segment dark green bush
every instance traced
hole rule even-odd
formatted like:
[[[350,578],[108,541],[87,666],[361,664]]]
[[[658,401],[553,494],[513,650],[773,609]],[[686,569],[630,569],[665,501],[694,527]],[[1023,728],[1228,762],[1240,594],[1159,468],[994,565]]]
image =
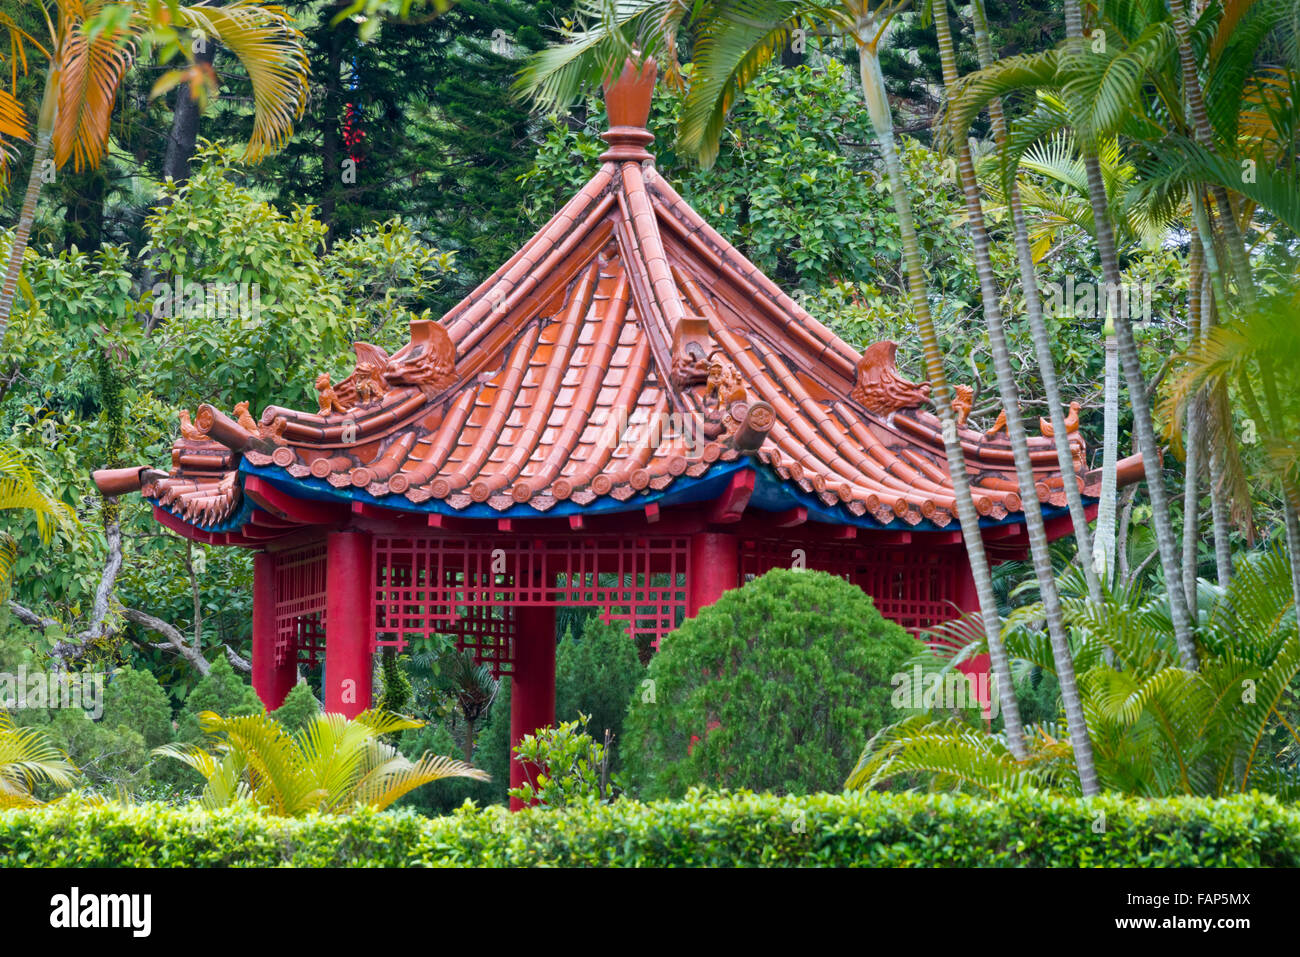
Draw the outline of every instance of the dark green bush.
[[[630,789],[644,800],[679,796],[694,785],[792,793],[840,790],[866,739],[899,716],[891,707],[891,678],[921,646],[900,627],[882,617],[867,594],[843,579],[821,572],[777,569],[726,594],[668,636],[649,666],[647,677],[653,684],[635,692],[625,727],[623,758]]]
[[[103,688],[102,715],[96,720],[81,708],[25,709],[17,713],[20,724],[40,726],[53,745],[66,753],[72,763],[82,771],[81,786],[110,793],[122,790],[139,795],[151,785],[172,780],[151,755],[151,749],[173,741],[174,735],[169,697],[151,672],[126,666],[110,674]]]
[[[225,717],[259,713],[264,708],[247,680],[234,672],[224,655],[213,662],[209,671],[195,686],[186,699],[178,717],[177,739],[184,742],[202,743],[205,737],[199,725],[198,715],[205,711],[212,711]]]
[[[12,866],[146,867],[155,866],[458,866],[951,866],[1300,867],[1300,809],[1254,794],[1219,800],[1184,798],[1147,801],[1110,795],[1088,801],[1028,791],[988,801],[963,796],[877,793],[818,794],[802,797],[692,792],[685,801],[647,805],[629,801],[560,810],[535,809],[512,815],[499,806],[430,819],[409,811],[289,819],[265,817],[246,809],[210,812],[159,805],[64,805],[0,812],[0,863]]]
[[[286,731],[293,733],[302,729],[321,711],[321,707],[307,682],[299,682],[292,688],[279,708],[272,712],[271,716],[277,720]]]
[[[637,655],[636,647],[624,624],[617,622],[607,624],[594,616],[586,619],[579,633],[567,632],[557,648],[556,677],[556,722],[574,721],[582,714],[588,715],[587,731],[597,743],[603,744],[606,729],[610,731],[613,742],[610,759],[611,768],[621,767],[619,744],[630,699],[647,674]]]

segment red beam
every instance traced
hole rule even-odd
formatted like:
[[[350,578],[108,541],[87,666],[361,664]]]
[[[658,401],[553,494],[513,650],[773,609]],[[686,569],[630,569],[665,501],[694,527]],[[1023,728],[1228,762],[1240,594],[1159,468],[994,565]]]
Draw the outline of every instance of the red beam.
[[[907,545],[913,543],[913,533],[907,531],[887,530],[867,531],[864,536],[866,544],[877,545]]]
[[[791,509],[771,515],[770,523],[773,528],[788,528],[802,525],[807,521],[808,515],[807,507],[797,506]]]
[[[347,512],[340,506],[298,498],[283,492],[261,477],[249,475],[245,480],[245,492],[257,504],[272,514],[305,525],[334,525],[345,521]]]
[[[1068,512],[1054,518],[1046,520],[1044,524],[1045,528],[1046,538],[1050,542],[1068,534],[1073,534],[1074,530],[1072,519]]]
[[[650,503],[645,506],[644,512],[646,524],[654,524],[658,522],[660,518],[660,507],[658,503]]]
[[[293,528],[267,528],[248,524],[241,531],[241,536],[246,539],[259,542],[277,539],[293,532]]]
[[[756,474],[753,470],[745,469],[734,474],[727,488],[714,503],[707,516],[708,522],[716,524],[730,524],[740,520],[750,500],[754,489]]]
[[[568,521],[569,529],[576,531],[582,530],[585,528],[586,524],[583,516],[579,514],[569,515]]]
[[[963,536],[960,530],[953,531],[918,533],[923,535],[922,541],[927,544],[935,546],[952,545],[963,544]]]
[[[1015,522],[981,530],[981,535],[985,542],[994,542],[1013,538],[1025,531],[1024,523]]]
[[[274,515],[258,507],[253,510],[250,517],[250,524],[261,528],[290,530],[302,527],[297,523]]]

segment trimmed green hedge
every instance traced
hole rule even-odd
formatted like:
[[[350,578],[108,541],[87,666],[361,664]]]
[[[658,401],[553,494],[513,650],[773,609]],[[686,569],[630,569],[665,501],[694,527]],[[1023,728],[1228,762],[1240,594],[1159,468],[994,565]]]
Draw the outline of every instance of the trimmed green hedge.
[[[74,805],[0,812],[0,862],[12,866],[589,866],[1255,866],[1300,866],[1300,809],[1257,794],[1216,801],[1190,798],[1148,801],[1106,796],[1089,802],[1028,791],[996,801],[941,795],[847,793],[778,798],[771,795],[692,793],[684,801],[644,804],[630,802],[561,811],[534,810],[513,816],[499,806],[428,819],[408,811],[293,820],[264,817],[245,809],[209,812],[158,805]]]

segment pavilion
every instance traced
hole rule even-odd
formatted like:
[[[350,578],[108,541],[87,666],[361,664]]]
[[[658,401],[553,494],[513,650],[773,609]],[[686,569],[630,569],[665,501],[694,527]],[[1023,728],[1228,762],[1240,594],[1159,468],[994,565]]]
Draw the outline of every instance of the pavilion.
[[[174,445],[170,471],[142,467],[94,473],[103,495],[142,490],[160,523],[191,540],[254,550],[253,685],[268,709],[279,706],[304,666],[322,663],[325,710],[355,715],[371,705],[374,653],[443,634],[512,681],[512,740],[555,721],[555,608],[592,605],[653,645],[725,591],[776,566],[825,569],[859,584],[886,616],[916,631],[978,607],[959,527],[937,418],[924,408],[930,390],[897,374],[894,343],[877,343],[860,355],[795,303],[705,222],[654,169],[646,123],[656,74],[652,60],[638,70],[631,61],[607,90],[608,147],[592,179],[500,269],[439,321],[412,321],[409,343],[394,354],[357,342],[355,372],[339,384],[319,376],[315,412],[268,406],[255,421],[242,403],[231,416],[205,403]],[[994,561],[1024,557],[1028,540],[1006,433],[984,433],[962,425],[960,432],[985,540]],[[1063,482],[1078,481],[1089,504],[1095,501],[1101,475],[1087,471],[1084,440],[1074,431],[1075,474],[1063,477],[1050,439],[1029,440],[1050,538],[1070,532]],[[1125,462],[1120,481],[1135,481],[1141,468]]]

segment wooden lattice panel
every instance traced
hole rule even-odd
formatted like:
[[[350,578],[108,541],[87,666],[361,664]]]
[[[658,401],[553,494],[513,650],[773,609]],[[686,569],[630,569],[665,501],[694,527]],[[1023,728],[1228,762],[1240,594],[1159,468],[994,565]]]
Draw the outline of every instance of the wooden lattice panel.
[[[870,596],[883,616],[914,632],[931,627],[959,614],[951,601],[956,594],[957,566],[953,557],[942,553],[903,547],[877,547],[849,544],[820,544],[770,539],[750,540],[741,543],[741,579],[746,581],[771,569],[796,567],[797,561],[802,561],[802,567],[829,572],[854,583]]]
[[[277,553],[275,562],[276,626],[275,659],[277,665],[293,660],[315,665],[323,652],[326,599],[327,550],[324,541]]]
[[[647,637],[654,646],[684,619],[687,605],[688,541],[685,537],[627,540],[614,536],[581,540],[507,538],[480,540],[416,537],[376,536],[374,546],[376,646],[402,648],[415,639],[447,634],[500,674],[510,672],[515,607],[595,606],[604,620],[626,622],[631,637]]]

